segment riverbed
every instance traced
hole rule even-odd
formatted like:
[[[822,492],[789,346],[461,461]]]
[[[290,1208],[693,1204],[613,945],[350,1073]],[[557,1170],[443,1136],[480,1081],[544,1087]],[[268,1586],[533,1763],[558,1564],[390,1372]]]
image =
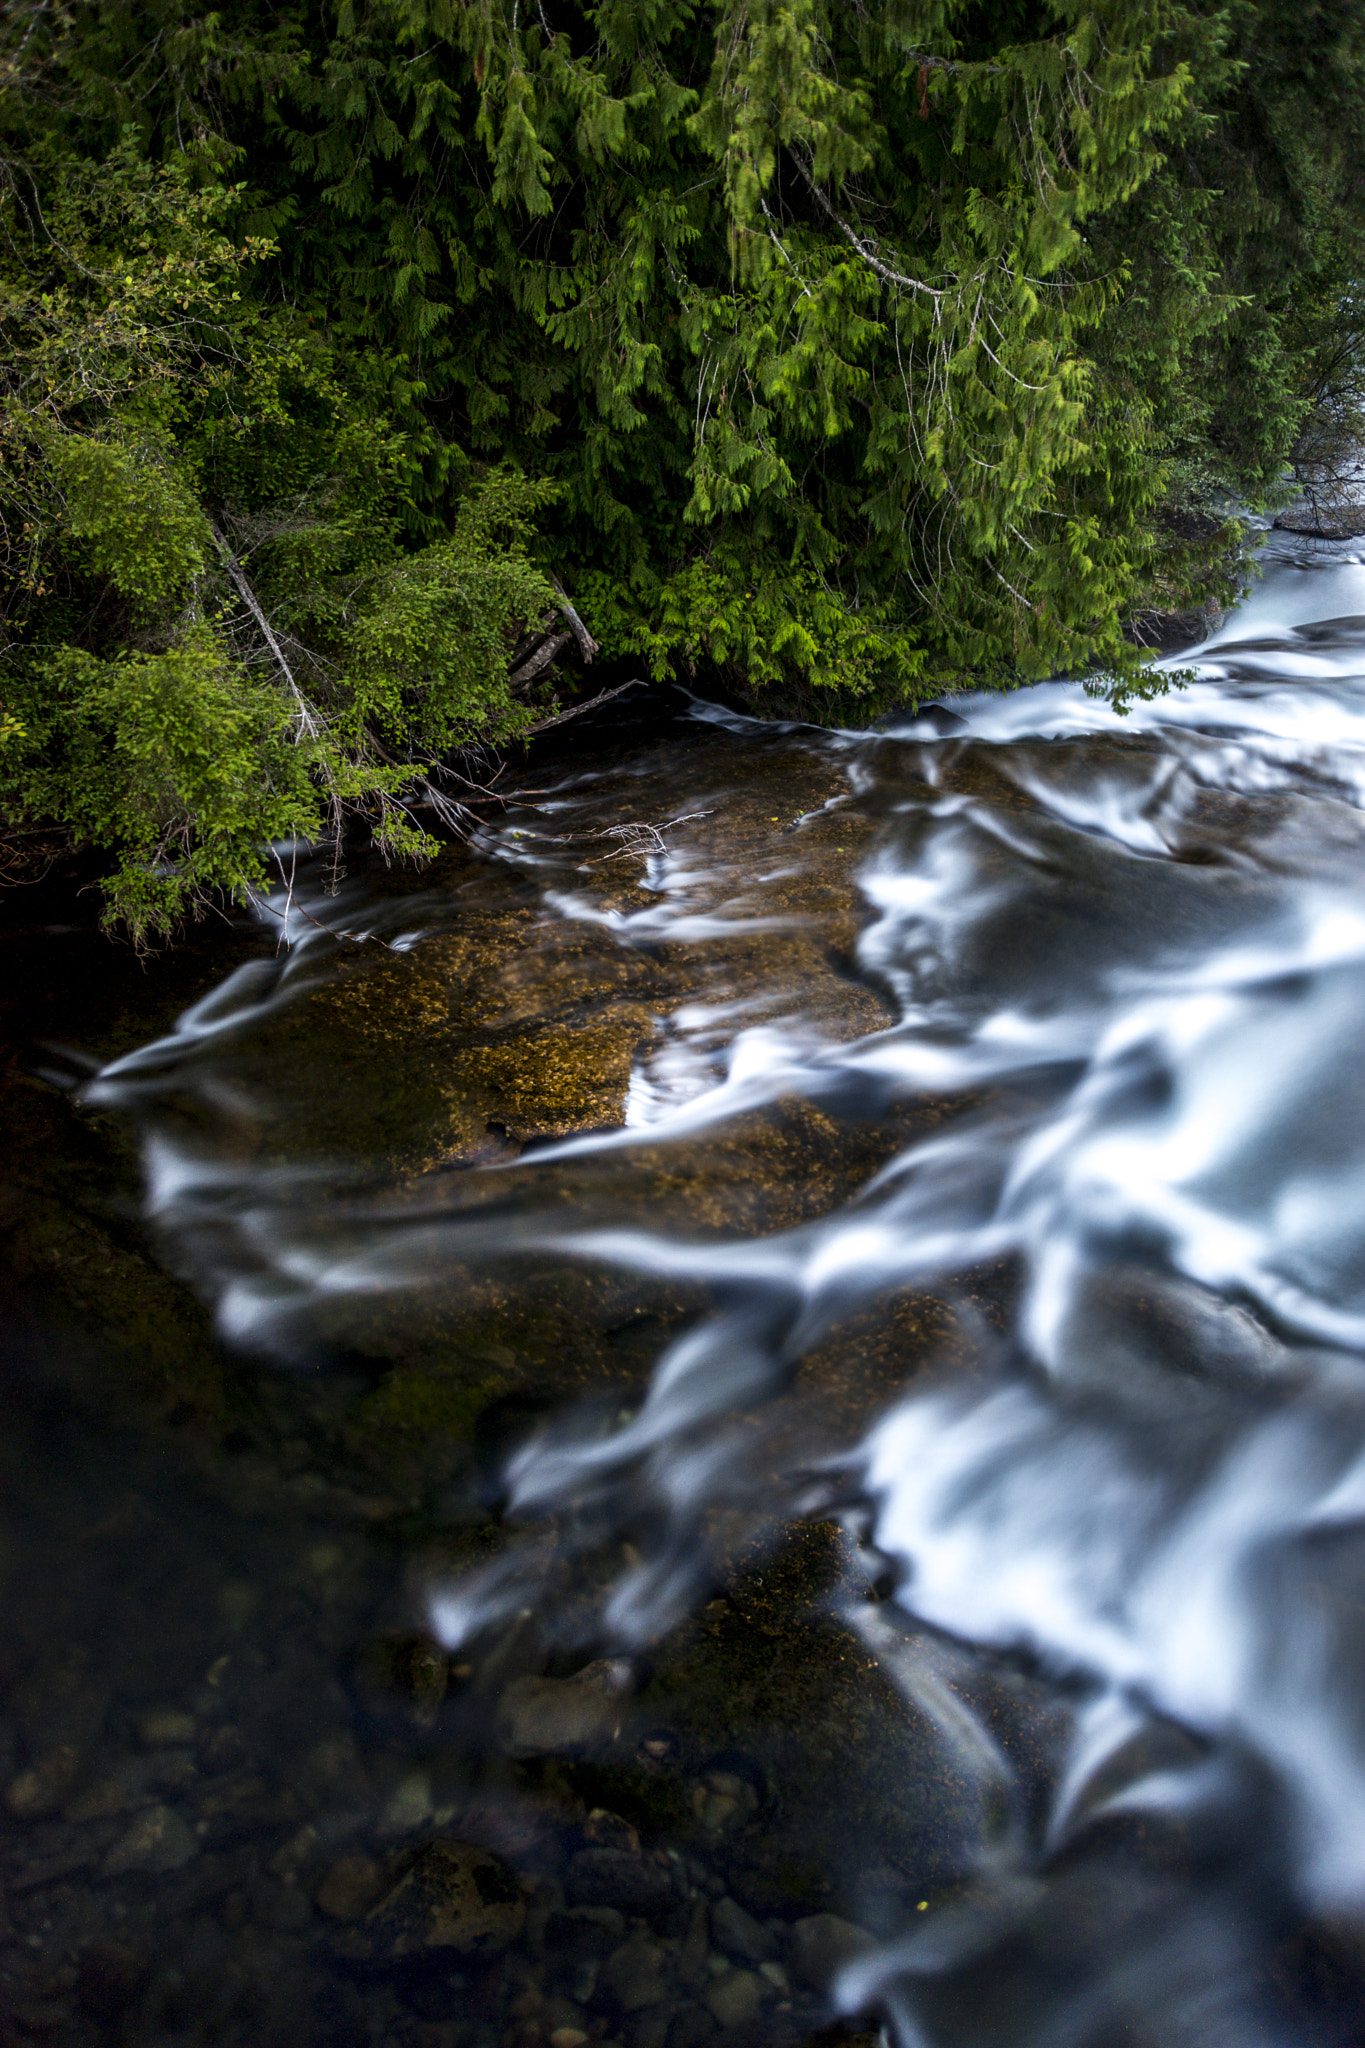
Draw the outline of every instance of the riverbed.
[[[867,731],[755,720],[679,693],[522,774],[472,837],[418,875],[288,853],[271,901],[145,968],[42,909],[9,938],[5,1364],[0,1982],[9,2040],[398,2048],[748,2048],[884,2038],[901,2048],[1358,2042],[1365,2009],[1365,553],[1275,533],[1244,603],[1123,717],[1079,682],[963,699]]]

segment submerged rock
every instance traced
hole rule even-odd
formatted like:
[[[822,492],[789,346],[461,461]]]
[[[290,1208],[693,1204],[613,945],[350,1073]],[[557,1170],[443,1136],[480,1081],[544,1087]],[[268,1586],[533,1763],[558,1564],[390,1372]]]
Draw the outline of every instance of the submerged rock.
[[[818,1913],[796,1922],[792,1930],[791,1964],[794,1973],[800,1980],[817,1989],[826,1989],[840,1970],[875,1946],[875,1938],[866,1930],[834,1914]]]
[[[455,1840],[438,1840],[425,1849],[388,1897],[370,1912],[363,1926],[375,1957],[395,1961],[443,1950],[470,1957],[498,1954],[519,1937],[526,1921],[527,1903],[512,1872],[486,1850]]]
[[[722,2028],[737,2027],[754,2018],[765,2001],[773,1996],[772,1987],[759,1975],[751,1971],[731,1970],[713,1981],[705,1993],[705,2005]]]
[[[674,1901],[673,1884],[667,1868],[629,1852],[608,1848],[585,1848],[572,1857],[566,1877],[566,1890],[570,1903],[577,1907],[612,1907],[629,1916],[646,1918],[666,1910]]]
[[[627,2014],[667,2002],[672,1994],[671,1958],[663,1945],[637,1935],[607,1957],[600,1974],[601,1985],[622,2012]]]
[[[192,1744],[196,1741],[198,1730],[194,1717],[189,1713],[171,1708],[164,1708],[149,1712],[141,1717],[138,1726],[139,1737],[144,1747],[153,1750],[179,1747]]]
[[[104,1864],[105,1876],[131,1874],[162,1874],[180,1869],[198,1853],[198,1843],[186,1821],[170,1807],[154,1804],[137,1817],[129,1828],[111,1847]]]
[[[541,1756],[586,1756],[606,1747],[620,1735],[632,1687],[632,1673],[625,1660],[604,1659],[593,1662],[566,1679],[527,1676],[516,1679],[503,1691],[498,1710],[498,1738],[505,1753],[514,1758]]]
[[[711,1928],[717,1947],[745,1961],[757,1964],[774,1959],[777,1954],[777,1943],[771,1932],[747,1913],[730,1896],[724,1896],[714,1902],[711,1911]]]
[[[12,1816],[21,1820],[36,1819],[57,1811],[70,1793],[80,1772],[81,1760],[78,1750],[71,1744],[60,1744],[13,1778],[6,1790],[5,1802]]]

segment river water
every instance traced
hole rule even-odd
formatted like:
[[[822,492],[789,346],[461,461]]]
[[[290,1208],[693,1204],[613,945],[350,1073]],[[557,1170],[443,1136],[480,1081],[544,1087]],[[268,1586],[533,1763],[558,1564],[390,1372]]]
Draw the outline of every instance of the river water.
[[[1175,688],[1121,716],[1073,683],[954,703],[870,732],[760,723],[693,702],[666,728],[543,774],[424,876],[327,878],[301,860],[229,967],[163,1034],[101,1061],[69,1045],[32,1060],[77,1106],[136,1139],[155,1256],[211,1310],[217,1338],[184,1338],[217,1431],[110,1422],[107,1393],[59,1425],[41,1371],[27,1367],[11,1430],[12,1768],[17,2013],[73,2038],[367,2041],[663,2048],[811,2040],[823,2026],[941,2048],[1359,2042],[1365,2027],[1365,573],[1361,552],[1272,536],[1246,602],[1181,663]],[[495,1852],[530,1905],[525,1930],[492,1939],[395,1935],[394,1884],[429,1883],[434,1842]]]

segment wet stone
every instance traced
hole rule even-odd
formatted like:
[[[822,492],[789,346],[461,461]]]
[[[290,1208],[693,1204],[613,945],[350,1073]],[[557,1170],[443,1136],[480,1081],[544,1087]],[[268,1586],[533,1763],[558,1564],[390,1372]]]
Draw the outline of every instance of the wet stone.
[[[620,1660],[602,1659],[563,1679],[529,1676],[516,1679],[505,1689],[498,1706],[498,1736],[505,1753],[515,1758],[542,1756],[586,1756],[605,1748],[620,1735],[631,1690],[630,1668]]]
[[[672,1991],[669,1953],[661,1945],[644,1937],[634,1937],[608,1957],[600,1973],[601,1986],[623,2013],[630,2014],[647,2007],[667,2003]]]
[[[840,1970],[876,1946],[874,1937],[864,1929],[834,1914],[820,1913],[801,1919],[793,1926],[790,1961],[793,1972],[799,1980],[816,1988],[826,1989]]]
[[[414,1771],[403,1778],[390,1797],[380,1821],[380,1832],[386,1835],[397,1836],[412,1832],[421,1827],[430,1819],[433,1811],[430,1774],[425,1771]]]
[[[6,1790],[5,1800],[12,1817],[22,1820],[37,1819],[57,1811],[68,1797],[80,1772],[81,1760],[78,1750],[71,1744],[60,1744],[14,1777]]]
[[[774,1959],[777,1954],[777,1944],[774,1936],[727,1895],[714,1902],[711,1911],[711,1925],[713,1937],[718,1948],[745,1961],[757,1964]]]
[[[549,1948],[572,1949],[604,1957],[623,1940],[627,1923],[623,1913],[611,1907],[576,1907],[551,1913],[546,1922],[545,1943]]]
[[[762,1977],[752,1971],[732,1970],[712,1981],[705,1994],[705,2004],[720,2027],[724,2029],[740,2026],[755,2017],[765,2000],[772,1996],[772,1989]]]
[[[609,1906],[627,1915],[648,1918],[669,1908],[674,1902],[673,1883],[667,1870],[656,1863],[617,1849],[588,1847],[578,1852],[570,1861],[565,1882],[569,1903],[582,1907]]]
[[[112,1877],[131,1873],[162,1874],[181,1869],[197,1854],[198,1844],[187,1822],[171,1808],[158,1804],[141,1813],[110,1849],[104,1863],[104,1875]]]
[[[137,1725],[141,1742],[147,1749],[171,1749],[194,1744],[198,1731],[194,1717],[186,1712],[173,1709],[158,1709],[143,1716]]]
[[[511,1871],[487,1851],[459,1841],[437,1841],[425,1849],[388,1897],[372,1910],[363,1925],[374,1954],[393,1961],[443,1950],[466,1956],[493,1955],[505,1949],[521,1934],[526,1918],[526,1901]]]
[[[617,1848],[638,1856],[641,1847],[639,1833],[630,1822],[601,1808],[596,1808],[590,1812],[583,1826],[583,1834],[586,1843],[591,1846]]]

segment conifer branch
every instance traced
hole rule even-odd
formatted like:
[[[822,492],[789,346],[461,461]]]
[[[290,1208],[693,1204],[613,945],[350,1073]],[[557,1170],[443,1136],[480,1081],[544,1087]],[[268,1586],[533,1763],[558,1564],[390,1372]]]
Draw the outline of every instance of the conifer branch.
[[[937,289],[892,268],[872,253],[866,242],[833,206],[795,150],[788,148],[788,154],[816,203],[863,261],[886,282],[924,295],[937,302],[948,296],[946,289]]]

